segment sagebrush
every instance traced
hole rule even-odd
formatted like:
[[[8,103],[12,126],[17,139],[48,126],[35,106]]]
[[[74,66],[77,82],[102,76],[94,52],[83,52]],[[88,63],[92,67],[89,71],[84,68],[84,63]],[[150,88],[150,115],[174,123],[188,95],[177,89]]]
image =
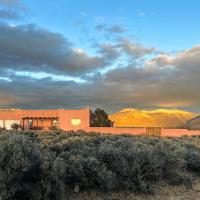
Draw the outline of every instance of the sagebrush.
[[[17,199],[45,199],[65,199],[77,185],[82,192],[83,190],[115,191],[125,190],[135,192],[152,193],[155,183],[162,182],[166,184],[177,185],[183,184],[188,188],[192,187],[193,182],[196,177],[200,176],[200,150],[198,145],[192,143],[191,140],[200,141],[200,138],[164,138],[133,136],[123,135],[119,136],[111,135],[100,135],[95,133],[75,132],[64,132],[58,130],[50,132],[22,132],[18,131],[6,132],[8,131],[1,132],[0,141],[0,199],[4,200]]]

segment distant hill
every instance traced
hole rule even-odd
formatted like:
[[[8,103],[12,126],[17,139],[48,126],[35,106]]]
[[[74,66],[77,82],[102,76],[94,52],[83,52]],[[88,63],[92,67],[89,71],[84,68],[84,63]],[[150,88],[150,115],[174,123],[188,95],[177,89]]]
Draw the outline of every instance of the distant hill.
[[[188,124],[188,128],[191,129],[196,130],[200,130],[200,115],[196,116],[197,117],[190,119],[192,120],[189,120],[187,124]]]
[[[172,109],[168,109],[148,110],[143,110],[128,108],[126,108],[114,114],[109,115],[110,119],[115,122],[113,126],[120,127],[141,127],[156,126],[172,128],[183,128],[187,127],[187,122],[192,119],[198,116],[198,114],[181,110]]]

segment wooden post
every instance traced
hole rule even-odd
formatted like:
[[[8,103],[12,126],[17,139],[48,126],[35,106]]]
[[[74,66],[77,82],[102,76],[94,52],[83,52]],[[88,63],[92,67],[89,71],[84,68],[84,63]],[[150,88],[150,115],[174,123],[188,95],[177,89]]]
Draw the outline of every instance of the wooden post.
[[[36,119],[37,121],[37,131],[39,129],[38,126],[38,119]]]
[[[7,128],[5,126],[5,120],[3,120],[3,128]]]
[[[53,129],[53,119],[51,117],[51,129]]]
[[[28,131],[30,128],[29,123],[29,119],[27,119],[27,127]]]
[[[24,117],[22,120],[22,129],[25,130],[24,123]]]

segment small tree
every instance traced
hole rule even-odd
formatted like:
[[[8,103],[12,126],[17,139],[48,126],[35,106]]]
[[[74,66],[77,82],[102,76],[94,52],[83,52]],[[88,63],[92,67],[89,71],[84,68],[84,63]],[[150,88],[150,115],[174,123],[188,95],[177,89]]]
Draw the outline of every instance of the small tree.
[[[13,130],[17,130],[21,129],[21,125],[16,123],[15,123],[11,125],[11,127]]]
[[[91,126],[94,127],[110,127],[112,126],[112,122],[108,117],[108,115],[103,109],[97,108],[94,113],[92,111],[91,114]]]

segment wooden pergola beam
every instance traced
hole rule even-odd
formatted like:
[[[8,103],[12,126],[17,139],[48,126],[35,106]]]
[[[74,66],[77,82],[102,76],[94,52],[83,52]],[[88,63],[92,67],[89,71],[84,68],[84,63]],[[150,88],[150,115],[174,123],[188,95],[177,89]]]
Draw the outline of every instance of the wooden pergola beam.
[[[58,117],[25,117],[21,119],[28,120],[42,120],[49,119],[58,120]]]

